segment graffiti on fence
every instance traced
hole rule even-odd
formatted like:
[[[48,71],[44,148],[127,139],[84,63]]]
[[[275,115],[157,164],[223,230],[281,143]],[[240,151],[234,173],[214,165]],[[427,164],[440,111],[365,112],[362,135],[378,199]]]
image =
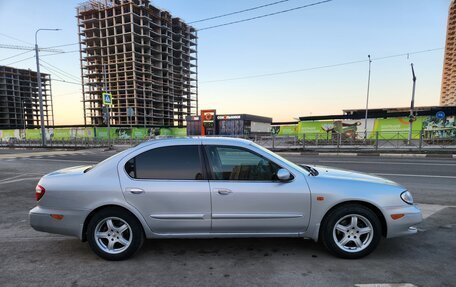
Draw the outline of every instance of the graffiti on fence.
[[[273,133],[279,136],[297,136],[300,140],[306,133],[306,139],[313,140],[317,138],[322,139],[331,139],[337,134],[341,134],[343,141],[344,139],[359,140],[364,139],[365,124],[365,120],[324,120],[320,121],[302,121],[295,125],[291,125],[277,126],[273,127]],[[413,123],[412,139],[419,139],[421,130],[425,139],[434,138],[456,138],[456,122],[454,116],[438,119],[434,116],[418,116]],[[409,117],[396,117],[394,118],[386,118],[368,119],[367,124],[367,138],[374,139],[378,136],[381,139],[387,140],[398,139],[403,139],[408,137],[410,126]]]
[[[162,136],[179,137],[186,136],[186,128],[179,128],[175,127],[167,128],[145,128],[111,127],[110,132],[111,139],[147,139],[153,136]],[[46,136],[48,140],[63,140],[86,139],[99,139],[104,140],[108,139],[108,129],[105,127],[97,127],[93,128],[89,127],[76,127],[74,128],[50,128],[46,129]],[[10,130],[0,130],[0,140],[5,141],[12,139],[39,140],[41,139],[41,129],[26,129],[24,134],[24,129],[12,129]]]

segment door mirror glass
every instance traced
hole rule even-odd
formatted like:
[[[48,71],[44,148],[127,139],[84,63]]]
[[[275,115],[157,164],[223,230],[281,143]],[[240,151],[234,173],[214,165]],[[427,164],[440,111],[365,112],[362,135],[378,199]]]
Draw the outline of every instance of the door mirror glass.
[[[282,168],[277,171],[277,176],[278,180],[283,181],[287,181],[291,179],[291,175],[289,171],[285,169]]]

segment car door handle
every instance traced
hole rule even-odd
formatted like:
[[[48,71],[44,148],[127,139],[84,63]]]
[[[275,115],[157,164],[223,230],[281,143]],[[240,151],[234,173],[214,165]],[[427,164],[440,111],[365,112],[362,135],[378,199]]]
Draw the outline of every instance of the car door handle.
[[[137,188],[127,188],[127,191],[133,194],[141,194],[145,192],[143,189]]]
[[[223,195],[227,195],[233,192],[229,189],[225,189],[221,188],[223,189],[214,189],[216,190],[218,194]]]

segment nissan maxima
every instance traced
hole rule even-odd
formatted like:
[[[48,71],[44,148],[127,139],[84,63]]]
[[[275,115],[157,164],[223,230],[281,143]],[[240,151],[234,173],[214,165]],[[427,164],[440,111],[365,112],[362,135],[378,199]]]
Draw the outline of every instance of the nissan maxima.
[[[73,236],[85,241],[96,254],[107,260],[121,260],[129,257],[139,250],[145,239],[176,238],[276,237],[300,237],[322,242],[329,252],[339,257],[353,259],[368,255],[376,248],[382,237],[388,238],[417,233],[416,225],[422,221],[421,211],[414,205],[412,195],[403,187],[389,180],[367,174],[325,167],[295,164],[268,150],[250,141],[237,139],[196,137],[192,138],[156,140],[146,142],[117,154],[93,166],[80,166],[59,170],[43,176],[36,187],[37,206],[30,211],[30,224],[35,230]]]

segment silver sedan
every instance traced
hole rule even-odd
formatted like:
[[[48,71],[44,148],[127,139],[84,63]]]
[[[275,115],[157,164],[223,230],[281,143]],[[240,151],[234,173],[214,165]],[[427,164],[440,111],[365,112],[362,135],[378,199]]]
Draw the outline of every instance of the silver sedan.
[[[372,252],[377,246],[382,236],[388,238],[417,233],[416,225],[422,221],[421,211],[414,205],[411,194],[403,187],[389,180],[365,174],[325,167],[297,165],[250,141],[225,138],[186,138],[149,141],[119,153],[94,166],[80,166],[56,171],[42,177],[36,188],[37,206],[30,211],[30,223],[33,228],[40,231],[75,236],[88,243],[92,250],[102,258],[110,260],[121,260],[132,256],[141,246],[145,238],[281,237],[301,237],[321,241],[332,254],[345,258],[360,258]]]

